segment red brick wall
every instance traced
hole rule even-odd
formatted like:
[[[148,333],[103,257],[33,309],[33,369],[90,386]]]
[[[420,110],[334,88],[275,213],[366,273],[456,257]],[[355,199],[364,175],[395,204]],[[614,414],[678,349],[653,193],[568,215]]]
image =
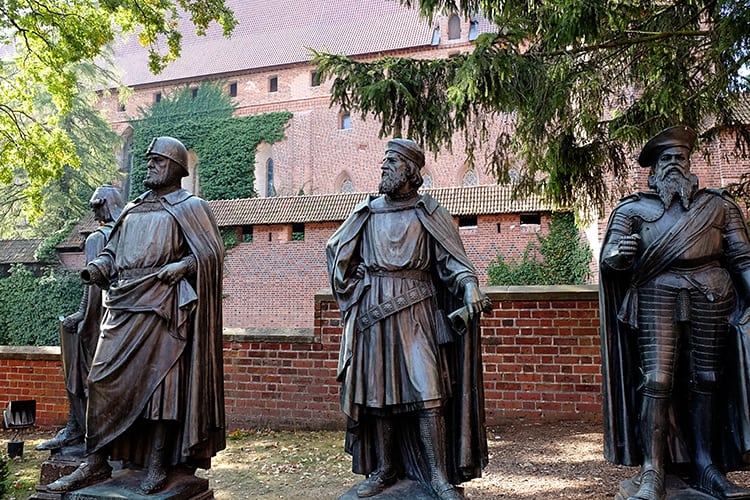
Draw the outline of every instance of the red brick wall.
[[[495,305],[494,312],[483,320],[483,353],[487,423],[493,426],[509,418],[599,420],[601,411],[601,386],[598,323],[598,302],[595,286],[579,287],[520,287],[487,289]],[[340,336],[340,315],[328,294],[318,294],[315,298],[315,327],[310,333],[239,336],[226,335],[224,350],[226,404],[229,428],[267,426],[282,428],[342,428],[344,421],[338,405],[338,385],[335,379]],[[60,425],[65,422],[67,411],[61,368],[55,348],[6,348],[0,348],[0,393],[5,400],[0,401],[3,406],[11,399],[37,399],[37,421],[40,426]]]

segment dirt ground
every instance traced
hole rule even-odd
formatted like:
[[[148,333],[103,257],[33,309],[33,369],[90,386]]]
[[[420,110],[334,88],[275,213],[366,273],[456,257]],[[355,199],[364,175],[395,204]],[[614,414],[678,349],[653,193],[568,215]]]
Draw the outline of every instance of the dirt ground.
[[[464,484],[466,498],[473,499],[543,500],[556,498],[575,499],[612,499],[620,481],[636,474],[637,468],[610,465],[602,457],[602,436],[600,425],[594,422],[523,422],[503,425],[489,430],[490,462],[482,478]],[[256,499],[335,499],[363,478],[350,472],[350,459],[343,451],[343,432],[297,432],[262,430],[238,430],[229,435],[227,448],[216,457],[212,469],[198,473],[208,478],[217,500]],[[11,460],[11,482],[15,485],[9,498],[20,500],[28,498],[38,477],[38,466],[47,454],[34,451],[32,447],[47,435],[35,433],[26,437],[24,458]],[[731,474],[732,480],[750,487],[750,471]],[[0,435],[7,442],[7,435]]]

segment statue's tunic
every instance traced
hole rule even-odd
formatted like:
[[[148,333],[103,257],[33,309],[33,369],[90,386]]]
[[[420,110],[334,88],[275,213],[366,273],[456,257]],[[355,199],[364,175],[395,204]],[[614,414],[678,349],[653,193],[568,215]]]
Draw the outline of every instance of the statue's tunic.
[[[104,251],[93,263],[113,280],[105,299],[106,314],[102,323],[101,335],[89,376],[90,397],[87,419],[87,451],[94,451],[111,442],[128,449],[128,443],[115,442],[141,418],[179,421],[180,433],[172,454],[174,464],[198,458],[197,466],[205,467],[204,460],[224,446],[223,380],[221,350],[221,269],[223,246],[211,214],[204,201],[182,190],[159,199],[148,193],[127,206],[119,220]],[[192,254],[197,260],[197,271],[194,276],[186,276],[174,285],[165,284],[155,276],[164,265],[179,261]]]
[[[449,390],[441,376],[441,359],[436,336],[436,300],[433,294],[379,321],[362,331],[355,345],[354,365],[348,373],[347,385],[354,391],[353,403],[371,408],[405,411],[441,405]],[[455,259],[433,239],[418,220],[413,204],[407,205],[391,203],[378,208],[374,207],[365,227],[362,239],[361,258],[372,283],[359,304],[361,312],[371,310],[395,297],[408,296],[409,291],[423,287],[433,289],[431,268],[433,264],[440,280],[452,289],[456,289],[459,277],[473,275],[473,271]]]

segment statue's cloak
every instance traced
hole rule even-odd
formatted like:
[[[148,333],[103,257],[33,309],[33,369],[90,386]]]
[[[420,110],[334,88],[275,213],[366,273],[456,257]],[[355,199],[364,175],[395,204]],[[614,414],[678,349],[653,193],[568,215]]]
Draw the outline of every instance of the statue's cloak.
[[[115,448],[113,454],[138,460],[143,454],[137,422],[144,406],[172,366],[180,359],[185,368],[180,397],[185,402],[178,440],[171,454],[173,462],[205,467],[210,466],[210,458],[225,447],[225,423],[222,342],[222,283],[224,248],[215,220],[206,202],[181,189],[158,199],[164,209],[174,219],[197,263],[196,273],[189,286],[185,278],[165,291],[155,272],[117,290],[113,286],[107,293],[105,305],[134,313],[153,312],[154,324],[161,325],[157,336],[125,327],[120,330],[127,333],[128,340],[113,341],[103,349],[103,338],[95,355],[89,380],[90,395],[87,419],[87,454],[114,442]],[[147,192],[126,206],[112,231],[110,242],[115,241],[128,213],[145,199]],[[162,302],[152,300],[159,294],[165,295]],[[154,245],[159,245],[159,235],[154,234]]]
[[[640,394],[638,390],[641,380],[635,323],[637,303],[637,287],[665,269],[687,248],[699,241],[703,230],[710,226],[725,202],[734,203],[717,191],[704,189],[696,193],[692,209],[661,239],[656,241],[638,257],[630,271],[615,271],[607,269],[601,257],[599,285],[603,389],[604,457],[613,463],[633,466],[642,464],[640,420]],[[738,469],[744,465],[743,456],[750,448],[750,343],[748,335],[750,324],[739,324],[739,312],[744,311],[748,304],[748,297],[738,297],[737,310],[732,318],[724,373],[717,397],[716,456],[717,464],[726,471]],[[669,413],[668,450],[672,463],[685,463],[691,461],[686,438],[690,438],[686,363],[681,363],[675,376],[675,385]],[[612,212],[603,241],[608,241],[615,213],[619,210],[638,211],[636,203],[653,201],[657,195],[649,191],[625,198]]]

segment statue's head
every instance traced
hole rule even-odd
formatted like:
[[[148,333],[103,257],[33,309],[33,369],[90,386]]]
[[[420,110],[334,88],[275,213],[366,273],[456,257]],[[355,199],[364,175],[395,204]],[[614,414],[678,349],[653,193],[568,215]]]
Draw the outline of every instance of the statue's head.
[[[116,220],[120,215],[123,209],[124,203],[120,193],[118,189],[108,184],[105,184],[95,190],[89,202],[89,206],[93,210],[95,219],[100,222],[106,223]]]
[[[144,186],[154,189],[166,186],[174,186],[179,187],[181,178],[190,175],[187,169],[188,161],[187,148],[177,139],[170,137],[158,137],[153,139],[146,153],[147,163],[147,175],[143,182]]]
[[[381,192],[387,193],[399,188],[406,183],[414,190],[418,189],[422,185],[423,181],[421,170],[424,166],[425,162],[425,157],[423,149],[415,142],[409,139],[395,138],[387,142],[384,159],[381,168],[383,172],[380,188]],[[388,166],[395,160],[396,164],[392,167]]]
[[[189,175],[188,168],[188,152],[182,142],[172,137],[162,136],[153,139],[146,153],[147,158],[154,154],[168,159],[172,161],[181,168],[183,177]]]
[[[667,206],[676,198],[680,199],[685,207],[689,206],[693,193],[697,190],[698,182],[697,176],[690,172],[690,156],[697,138],[696,131],[686,126],[681,125],[667,128],[652,137],[643,148],[638,159],[641,166],[652,168],[653,172],[648,181],[649,187],[656,190],[660,195]]]

